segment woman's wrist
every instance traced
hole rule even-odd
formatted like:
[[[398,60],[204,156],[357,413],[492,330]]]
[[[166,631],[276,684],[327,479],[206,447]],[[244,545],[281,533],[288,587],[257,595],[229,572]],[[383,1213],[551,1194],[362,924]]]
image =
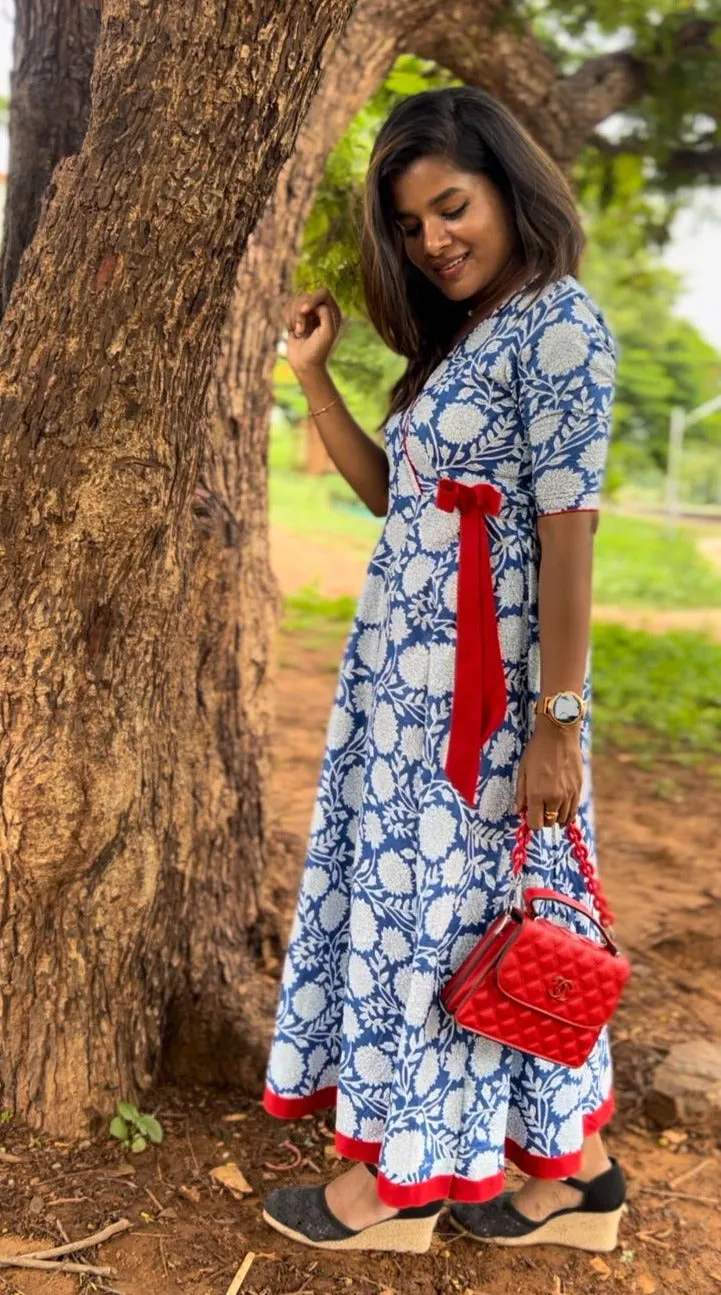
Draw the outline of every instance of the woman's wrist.
[[[539,712],[536,716],[536,732],[540,735],[550,738],[561,744],[575,745],[580,741],[581,723],[562,725],[555,722],[548,716]]]

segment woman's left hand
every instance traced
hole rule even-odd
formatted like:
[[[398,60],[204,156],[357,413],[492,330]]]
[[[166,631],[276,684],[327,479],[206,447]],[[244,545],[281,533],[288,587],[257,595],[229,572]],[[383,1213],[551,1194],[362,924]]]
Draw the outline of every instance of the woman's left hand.
[[[578,728],[567,730],[560,728],[544,716],[538,715],[535,732],[525,748],[520,764],[516,793],[516,812],[526,811],[528,824],[533,831],[551,825],[544,821],[544,811],[558,811],[557,821],[562,827],[574,819],[580,802],[583,777],[583,764],[580,746],[580,733]]]

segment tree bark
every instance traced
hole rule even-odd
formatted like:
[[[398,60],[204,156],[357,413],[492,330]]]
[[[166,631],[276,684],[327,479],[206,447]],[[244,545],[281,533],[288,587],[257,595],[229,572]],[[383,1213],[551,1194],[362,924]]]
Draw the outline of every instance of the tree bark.
[[[78,151],[84,137],[89,109],[89,86],[99,26],[99,7],[95,0],[15,0],[14,66],[12,71],[9,129],[9,171],[4,217],[2,260],[2,312],[6,308],[18,271],[21,256],[32,239],[38,220],[42,198],[54,168],[63,158]]]
[[[90,121],[81,152],[56,169],[44,217],[27,253],[0,334],[0,425],[4,433],[0,485],[0,610],[4,655],[0,720],[0,975],[0,1074],[4,1103],[32,1124],[65,1135],[154,1079],[167,1029],[182,1034],[188,984],[211,997],[192,1006],[199,1017],[219,1011],[219,981],[231,996],[243,981],[252,948],[262,822],[251,770],[227,767],[235,734],[211,729],[218,715],[195,671],[195,633],[205,587],[189,578],[188,558],[198,543],[192,504],[201,458],[207,386],[240,255],[292,144],[318,81],[322,49],[350,15],[351,0],[249,0],[244,4],[107,0],[96,60]],[[220,861],[204,815],[195,820],[195,786],[204,752],[188,759],[189,727],[197,738],[205,714],[207,749],[217,742],[206,795],[222,772],[214,822],[218,840],[234,838],[233,855]],[[233,672],[210,680],[238,730],[245,722]],[[261,615],[237,625],[236,661],[252,663]],[[235,1028],[242,1022],[242,996],[236,992]],[[213,952],[213,972],[195,962]]]

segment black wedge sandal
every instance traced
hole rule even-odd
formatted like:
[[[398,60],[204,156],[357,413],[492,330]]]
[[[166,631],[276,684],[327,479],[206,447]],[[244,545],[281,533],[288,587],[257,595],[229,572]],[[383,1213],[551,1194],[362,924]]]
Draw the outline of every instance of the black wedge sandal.
[[[305,1245],[332,1250],[370,1250],[412,1253],[425,1253],[430,1247],[432,1235],[445,1201],[433,1201],[425,1205],[400,1209],[392,1218],[359,1230],[353,1230],[339,1220],[329,1208],[325,1194],[325,1184],[307,1187],[284,1187],[272,1191],[264,1202],[263,1217],[277,1231]],[[366,1168],[377,1178],[377,1167],[367,1164]]]
[[[617,1247],[620,1218],[625,1211],[626,1184],[622,1170],[615,1159],[611,1159],[611,1167],[589,1182],[570,1177],[562,1181],[584,1194],[579,1205],[558,1209],[541,1221],[530,1220],[513,1205],[510,1192],[505,1192],[488,1202],[481,1204],[454,1203],[449,1210],[449,1219],[456,1229],[483,1243],[511,1247],[518,1247],[542,1244],[554,1244],[595,1252],[610,1252]]]

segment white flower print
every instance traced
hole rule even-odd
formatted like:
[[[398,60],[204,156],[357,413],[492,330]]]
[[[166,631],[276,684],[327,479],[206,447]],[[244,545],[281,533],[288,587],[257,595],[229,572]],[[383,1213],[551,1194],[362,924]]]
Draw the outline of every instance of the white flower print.
[[[614,355],[605,349],[595,351],[589,362],[589,377],[594,384],[601,388],[612,388],[614,384],[616,365]]]
[[[482,786],[480,800],[480,810],[483,818],[491,822],[499,822],[511,811],[513,800],[513,788],[509,778],[498,775],[492,775]]]
[[[364,999],[372,993],[374,982],[372,974],[368,965],[359,954],[353,952],[350,956],[348,962],[348,982],[352,993],[360,999]]]
[[[374,848],[378,848],[382,842],[383,838],[383,832],[380,817],[375,811],[367,811],[364,822],[366,839]]]
[[[468,1060],[468,1046],[462,1042],[454,1042],[445,1060],[445,1067],[450,1079],[455,1080],[463,1078],[466,1072]]]
[[[424,424],[430,424],[434,414],[436,406],[436,401],[428,394],[423,394],[417,400],[413,408],[414,419],[419,423]]]
[[[503,615],[498,619],[499,635],[499,640],[503,657],[508,662],[515,663],[521,659],[525,645],[526,635],[526,623],[523,616],[511,615]]]
[[[346,743],[353,727],[353,716],[341,706],[335,704],[332,709],[327,738],[328,746],[332,751],[342,748]]]
[[[319,797],[316,801],[311,821],[310,831],[314,834],[322,831],[325,824],[325,812],[324,805]]]
[[[360,1120],[360,1140],[366,1142],[371,1142],[382,1141],[385,1126],[385,1122],[381,1119],[376,1117],[367,1117]]]
[[[433,574],[433,565],[429,557],[422,555],[417,555],[409,560],[405,568],[402,582],[405,593],[412,597],[420,591]]]
[[[270,1060],[270,1079],[276,1087],[284,1090],[296,1087],[304,1074],[305,1064],[303,1055],[293,1042],[279,1041],[273,1049]]]
[[[456,652],[455,645],[451,643],[437,643],[431,647],[428,681],[428,693],[433,696],[441,696],[452,691],[453,687]]]
[[[326,869],[319,866],[309,865],[304,872],[303,882],[304,888],[306,893],[314,898],[318,898],[327,892],[330,882],[330,878]]]
[[[566,1116],[577,1107],[579,1100],[579,1092],[578,1085],[570,1082],[561,1085],[556,1091],[553,1097],[552,1103],[552,1107],[555,1114],[561,1116]]]
[[[354,948],[360,951],[368,951],[373,948],[378,939],[378,926],[372,908],[364,899],[356,898],[351,907],[350,925],[351,941]]]
[[[424,737],[424,731],[422,727],[415,725],[404,725],[401,731],[401,751],[406,759],[416,761],[421,759],[423,753]]]
[[[581,367],[588,355],[589,345],[585,331],[581,325],[564,321],[547,327],[541,337],[538,347],[538,359],[541,370],[549,375],[554,376],[568,373]]]
[[[416,1074],[415,1083],[416,1092],[419,1096],[423,1096],[434,1086],[439,1074],[439,1066],[436,1054],[432,1052],[427,1052],[423,1058]]]
[[[457,512],[449,513],[432,506],[425,509],[421,517],[419,528],[421,544],[426,551],[434,552],[446,549],[452,543],[458,541],[459,529],[459,517]]]
[[[535,416],[529,426],[529,435],[532,446],[538,446],[542,445],[556,435],[561,424],[562,416],[558,411],[544,411]]]
[[[438,425],[440,433],[445,440],[455,443],[464,443],[471,440],[488,425],[488,416],[474,404],[449,403],[438,417]]]
[[[356,1115],[352,1101],[350,1097],[347,1093],[341,1091],[337,1094],[336,1103],[336,1127],[346,1136],[353,1136],[356,1125]]]
[[[569,510],[579,506],[583,499],[584,479],[579,473],[569,468],[550,468],[541,472],[536,484],[536,497],[539,511],[548,512]]]
[[[385,584],[382,576],[371,572],[367,577],[358,608],[359,619],[365,624],[374,625],[382,622],[385,608]]]
[[[384,758],[378,758],[372,762],[370,780],[375,794],[382,803],[389,801],[393,796],[395,788],[395,782],[390,764]]]
[[[343,1008],[342,1025],[343,1034],[350,1042],[354,1042],[361,1035],[361,1028],[357,1014],[351,1005],[346,1001]]]
[[[372,685],[368,682],[360,682],[354,686],[353,693],[354,704],[358,710],[366,714],[371,710],[373,698],[373,692]]]
[[[442,940],[447,932],[454,911],[454,898],[452,894],[445,894],[431,901],[427,909],[425,921],[425,928],[431,938],[438,941]]]
[[[468,889],[462,902],[460,914],[463,925],[476,925],[484,916],[488,906],[488,897],[486,891],[480,887],[473,887]]]
[[[430,1007],[434,989],[434,978],[431,973],[417,971],[412,975],[408,997],[406,1004],[406,1019],[409,1025],[422,1026],[426,1020]]]
[[[378,871],[382,883],[391,894],[410,894],[413,890],[413,882],[410,867],[400,855],[394,851],[388,850],[381,855],[378,862]]]
[[[327,931],[333,931],[339,926],[347,911],[348,901],[342,893],[333,890],[324,900],[319,911],[319,919],[322,927]]]
[[[385,541],[393,552],[397,552],[401,550],[406,539],[408,528],[406,523],[400,515],[395,513],[388,518],[384,531],[384,535]]]
[[[375,667],[377,662],[380,637],[378,629],[366,629],[361,634],[358,640],[357,650],[359,658],[364,664],[371,669]]]
[[[430,860],[439,860],[447,854],[454,840],[456,832],[456,820],[449,810],[442,806],[430,805],[423,810],[419,825],[419,837],[421,850]]]
[[[446,607],[452,612],[456,612],[457,608],[457,589],[458,587],[457,574],[452,574],[445,583],[443,589],[443,599]]]
[[[387,1168],[388,1176],[404,1179],[411,1175],[417,1174],[423,1161],[425,1148],[422,1130],[403,1130],[387,1134],[383,1146],[383,1161]]]
[[[401,1004],[405,1004],[408,998],[412,974],[410,966],[403,966],[398,969],[393,978],[393,984],[394,992],[398,1000]]]
[[[494,1177],[504,1169],[503,1161],[499,1160],[498,1153],[491,1151],[486,1151],[475,1154],[470,1162],[470,1176],[475,1180],[481,1180]]]
[[[387,702],[380,702],[377,706],[373,726],[373,733],[376,744],[379,750],[384,753],[391,753],[395,748],[398,741],[398,726],[396,716],[392,705]]]
[[[559,1123],[555,1131],[555,1142],[558,1148],[557,1154],[566,1154],[580,1149],[583,1143],[582,1121],[578,1112]]]
[[[497,768],[503,767],[509,764],[515,755],[517,748],[517,740],[513,733],[503,729],[491,741],[489,749],[489,759],[492,767]]]
[[[501,1044],[481,1036],[476,1036],[470,1055],[470,1066],[472,1073],[483,1079],[490,1075],[497,1069],[501,1056]]]
[[[392,643],[398,644],[408,637],[409,631],[409,626],[405,611],[401,608],[395,608],[391,615],[389,636]]]
[[[356,1050],[354,1054],[354,1062],[358,1075],[368,1083],[374,1085],[389,1083],[392,1077],[392,1059],[376,1046],[370,1045],[364,1045]]]
[[[459,1129],[462,1114],[463,1104],[463,1091],[462,1087],[455,1087],[450,1090],[443,1103],[443,1123],[445,1127],[451,1130]]]
[[[517,568],[510,568],[502,574],[498,583],[496,596],[498,607],[503,609],[519,607],[522,603],[524,591],[524,583],[523,572]]]
[[[427,476],[433,473],[433,468],[428,456],[423,442],[414,434],[410,434],[407,440],[407,453],[417,473],[421,476]]]
[[[323,1011],[326,1005],[327,997],[326,993],[322,986],[311,983],[299,987],[293,996],[293,1007],[296,1015],[303,1020],[310,1021],[316,1019]]]
[[[466,864],[466,856],[462,850],[458,849],[452,851],[444,862],[442,875],[443,879],[443,884],[447,886],[456,886],[463,874]]]
[[[398,658],[398,667],[401,677],[410,687],[419,688],[423,687],[427,678],[428,664],[428,649],[426,644],[418,643],[401,651]]]
[[[323,1045],[318,1045],[313,1049],[308,1058],[307,1067],[309,1075],[316,1076],[327,1062],[328,1058],[327,1050]]]
[[[411,955],[411,948],[407,938],[401,931],[385,927],[381,933],[381,946],[384,954],[390,961],[399,962],[406,960]]]
[[[600,437],[589,442],[585,447],[580,457],[580,461],[582,465],[588,472],[595,473],[601,471],[604,467],[607,455],[607,443],[604,438]]]
[[[360,807],[363,790],[363,766],[358,764],[351,767],[343,779],[342,788],[342,800],[350,808],[356,810]]]

